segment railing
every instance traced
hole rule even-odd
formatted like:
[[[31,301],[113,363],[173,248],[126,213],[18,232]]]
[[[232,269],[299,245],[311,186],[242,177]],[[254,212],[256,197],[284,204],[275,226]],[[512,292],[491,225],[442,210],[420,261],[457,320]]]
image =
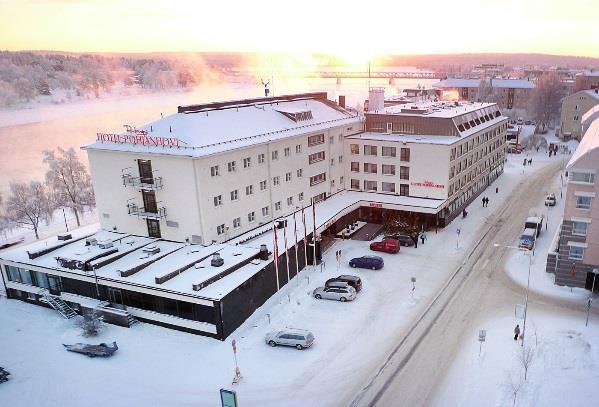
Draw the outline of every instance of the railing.
[[[143,177],[134,177],[130,174],[122,174],[122,181],[124,186],[131,186],[143,189],[152,190],[161,189],[163,185],[162,182],[162,177],[151,178]]]
[[[157,208],[156,212],[151,212],[146,210],[145,208],[133,203],[127,204],[128,214],[133,216],[137,216],[141,218],[159,220],[167,216],[165,207],[161,207]]]

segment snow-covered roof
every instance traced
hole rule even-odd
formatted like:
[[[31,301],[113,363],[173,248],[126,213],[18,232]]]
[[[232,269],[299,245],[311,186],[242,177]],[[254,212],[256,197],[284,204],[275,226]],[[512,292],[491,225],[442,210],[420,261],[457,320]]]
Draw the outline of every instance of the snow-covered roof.
[[[584,134],[581,141],[576,150],[570,159],[566,167],[568,170],[576,166],[577,161],[592,151],[599,149],[599,119],[595,119],[591,124]]]
[[[599,70],[588,70],[577,74],[576,76],[582,76],[595,77],[599,77]]]
[[[599,118],[599,104],[596,104],[583,115],[581,119],[581,125],[585,128],[591,124],[591,122]]]
[[[384,141],[402,143],[436,144],[439,145],[450,145],[459,141],[463,138],[455,136],[431,135],[415,135],[395,134],[372,132],[366,132],[347,137],[348,140],[367,140]]]
[[[127,151],[141,153],[150,153],[198,157],[286,138],[302,134],[323,131],[332,127],[362,122],[357,113],[352,113],[323,98],[313,98],[297,95],[297,100],[291,96],[276,98],[262,99],[258,102],[247,101],[231,102],[224,102],[224,107],[191,109],[180,108],[180,112],[141,126],[137,129],[115,135],[98,136],[99,140],[83,148],[93,150]],[[134,144],[135,136],[140,137]]]
[[[464,102],[458,102],[436,101],[420,101],[418,102],[408,103],[399,105],[387,106],[380,114],[410,116],[432,117],[441,118],[451,118],[492,106],[496,105],[496,103]],[[367,114],[379,114],[370,112]]]
[[[482,79],[449,78],[433,84],[433,87],[440,88],[478,88]],[[530,89],[534,88],[534,82],[524,79],[507,79],[493,78],[489,83],[495,88],[515,88]]]

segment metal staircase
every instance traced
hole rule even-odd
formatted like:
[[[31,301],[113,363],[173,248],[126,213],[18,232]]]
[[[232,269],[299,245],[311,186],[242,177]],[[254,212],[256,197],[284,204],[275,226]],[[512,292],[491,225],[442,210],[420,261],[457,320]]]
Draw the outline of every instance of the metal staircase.
[[[76,316],[77,314],[72,308],[58,296],[51,295],[47,289],[42,289],[37,293],[41,296],[40,301],[48,303],[51,307],[57,311],[66,319],[70,319]]]

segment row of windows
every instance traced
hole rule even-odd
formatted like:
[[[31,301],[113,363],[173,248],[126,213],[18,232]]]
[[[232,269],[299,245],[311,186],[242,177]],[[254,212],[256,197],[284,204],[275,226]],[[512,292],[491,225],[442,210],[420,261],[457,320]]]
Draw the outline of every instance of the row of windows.
[[[374,174],[378,173],[378,165],[375,163],[363,163],[363,173]],[[382,175],[396,175],[396,166],[391,164],[382,164]],[[410,168],[406,166],[400,166],[400,179],[408,180],[409,178]],[[356,173],[360,172],[360,162],[350,162],[350,168],[351,172]]]
[[[382,146],[382,157],[396,157],[396,147]],[[373,145],[364,145],[364,155],[369,156],[378,156],[378,147]],[[410,148],[400,148],[400,161],[410,162]],[[356,155],[360,154],[360,146],[357,144],[350,144],[350,152],[352,155]]]
[[[501,133],[500,126],[492,130],[479,135],[466,142],[451,149],[450,160],[453,160],[457,157],[459,157],[478,146],[487,142]]]
[[[350,185],[351,189],[357,190],[374,191],[378,191],[378,185],[377,181],[364,180],[362,189],[360,185],[360,180],[356,179],[350,179]],[[381,191],[383,192],[396,193],[396,183],[388,182],[381,182]],[[409,184],[399,184],[399,195],[404,196],[409,196]]]
[[[577,182],[590,184],[594,184],[595,173],[578,172],[576,171],[571,171],[569,174],[569,180],[573,182]]]
[[[587,196],[577,196],[576,199],[576,208],[578,209],[591,210],[592,198]]]

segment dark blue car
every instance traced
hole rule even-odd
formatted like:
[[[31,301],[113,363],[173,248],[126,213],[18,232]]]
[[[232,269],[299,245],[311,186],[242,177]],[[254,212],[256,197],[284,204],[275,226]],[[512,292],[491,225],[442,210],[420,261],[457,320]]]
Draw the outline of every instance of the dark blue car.
[[[382,269],[384,265],[384,262],[382,258],[378,256],[367,255],[362,257],[352,258],[349,262],[350,267],[357,268],[366,268],[374,270]]]

